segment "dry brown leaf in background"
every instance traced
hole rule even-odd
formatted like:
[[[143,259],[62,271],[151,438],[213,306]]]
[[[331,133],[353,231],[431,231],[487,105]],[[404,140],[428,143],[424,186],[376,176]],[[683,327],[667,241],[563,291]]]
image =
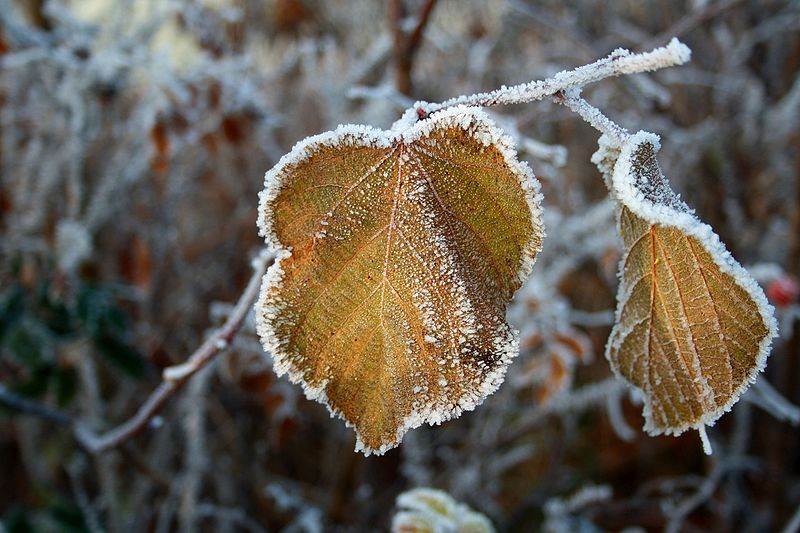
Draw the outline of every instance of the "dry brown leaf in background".
[[[763,367],[776,329],[772,311],[762,291],[746,271],[731,257],[710,227],[700,222],[670,188],[658,165],[655,155],[659,140],[651,134],[639,133],[629,139],[621,149],[610,179],[613,192],[619,202],[619,229],[625,249],[620,268],[621,282],[618,294],[617,320],[607,346],[607,356],[614,371],[644,393],[645,430],[652,434],[679,434],[691,427],[700,430],[713,423],[733,405]],[[604,151],[603,142],[595,159],[601,169],[610,170],[608,157],[614,158],[616,148]]]
[[[260,208],[260,228],[280,257],[266,276],[257,308],[258,330],[279,374],[288,373],[292,381],[302,383],[308,397],[318,400],[356,429],[358,450],[381,453],[398,444],[405,432],[424,423],[440,423],[476,406],[502,382],[506,367],[517,352],[517,334],[505,321],[506,307],[515,291],[528,276],[543,236],[537,184],[529,168],[518,160],[509,142],[479,109],[459,107],[431,115],[428,119],[386,132],[359,126],[347,126],[300,143],[268,174]]]

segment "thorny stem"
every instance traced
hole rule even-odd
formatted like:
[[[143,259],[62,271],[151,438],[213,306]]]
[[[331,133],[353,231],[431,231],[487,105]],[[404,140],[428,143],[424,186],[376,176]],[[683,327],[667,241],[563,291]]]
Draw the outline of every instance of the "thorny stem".
[[[262,251],[253,262],[254,271],[247,285],[224,324],[217,330],[182,364],[166,368],[163,373],[163,381],[152,393],[132,417],[118,426],[102,434],[98,434],[88,427],[84,423],[56,410],[17,396],[0,385],[0,403],[17,410],[34,415],[62,426],[70,427],[79,445],[90,454],[95,455],[119,446],[143,431],[155,416],[165,407],[168,402],[186,383],[195,374],[210,362],[228,346],[240,329],[257,296],[261,279],[272,261],[266,251]]]
[[[617,49],[608,56],[593,63],[567,71],[563,71],[550,78],[509,87],[505,87],[489,92],[457,97],[437,104],[429,104],[419,103],[430,113],[459,105],[482,106],[517,104],[539,100],[575,89],[600,80],[625,74],[648,72],[686,63],[690,59],[691,50],[675,38],[667,46],[658,48],[646,53],[634,54],[624,49]]]

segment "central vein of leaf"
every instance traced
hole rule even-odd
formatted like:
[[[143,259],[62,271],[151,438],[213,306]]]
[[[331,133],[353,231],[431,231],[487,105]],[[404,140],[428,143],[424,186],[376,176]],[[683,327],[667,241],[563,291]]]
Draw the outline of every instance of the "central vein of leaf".
[[[389,219],[387,231],[387,241],[385,253],[384,263],[382,271],[381,302],[380,307],[380,321],[385,337],[386,333],[384,321],[385,301],[386,286],[389,284],[388,275],[389,262],[393,238],[396,228],[396,223],[395,219],[399,203],[402,180],[405,149],[401,146],[397,157],[396,174],[396,182],[393,189],[392,208]]]

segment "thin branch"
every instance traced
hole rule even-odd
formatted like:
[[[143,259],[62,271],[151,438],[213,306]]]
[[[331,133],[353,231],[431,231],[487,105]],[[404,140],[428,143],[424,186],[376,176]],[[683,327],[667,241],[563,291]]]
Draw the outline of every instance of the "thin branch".
[[[664,530],[668,533],[677,533],[682,530],[685,522],[691,513],[705,504],[710,500],[717,488],[723,477],[732,471],[753,469],[753,465],[748,461],[728,461],[717,464],[712,470],[710,474],[704,480],[696,492],[684,500],[678,507],[671,511],[670,515],[670,519]]]
[[[32,415],[52,423],[62,426],[72,426],[74,421],[71,416],[67,414],[39,403],[22,397],[12,392],[5,386],[0,383],[0,404],[4,405],[16,411]]]
[[[423,35],[437,0],[425,0],[418,13],[414,29],[409,33],[404,32],[402,27],[405,14],[403,0],[389,0],[388,5],[388,11],[389,23],[393,37],[393,55],[395,70],[395,78],[396,88],[399,93],[406,95],[411,94],[413,86],[411,76],[413,62],[422,40]]]
[[[553,100],[566,106],[581,117],[589,124],[599,131],[612,139],[617,145],[621,146],[629,136],[627,130],[621,127],[607,117],[597,108],[590,104],[580,96],[580,90],[576,88],[555,94]]]
[[[602,405],[607,396],[622,394],[626,389],[625,382],[615,377],[610,377],[602,381],[584,386],[561,398],[554,399],[540,407],[533,412],[524,416],[524,421],[518,425],[509,428],[492,443],[493,447],[497,448],[511,444],[537,428],[549,417],[553,415],[560,416],[571,414],[581,413],[594,407]]]
[[[608,78],[628,74],[647,72],[683,64],[689,61],[692,53],[688,47],[674,38],[667,46],[655,49],[649,52],[636,55],[625,49],[617,49],[608,56],[593,63],[570,70],[560,72],[551,78],[498,89],[491,92],[456,97],[441,103],[428,105],[423,108],[429,113],[459,105],[476,106],[485,106],[517,104],[540,100]]]
[[[799,504],[796,510],[782,531],[782,533],[797,533],[800,529],[800,506]]]
[[[265,250],[253,262],[254,271],[245,289],[223,326],[214,332],[189,358],[185,363],[165,369],[163,373],[163,380],[133,416],[125,422],[107,432],[98,435],[84,423],[56,410],[17,396],[0,384],[0,403],[25,413],[34,415],[62,426],[71,427],[78,444],[90,454],[98,454],[118,446],[142,432],[171,399],[186,383],[195,374],[210,362],[228,346],[240,329],[257,296],[262,277],[273,260]]]
[[[414,29],[409,35],[406,41],[406,53],[412,56],[415,54],[420,45],[425,28],[427,25],[434,7],[435,7],[437,0],[425,0],[418,14],[416,25]]]
[[[745,395],[743,399],[747,400],[771,414],[777,419],[783,421],[787,421],[793,425],[800,425],[800,408],[792,403],[782,395],[762,376],[753,385],[750,393]]]

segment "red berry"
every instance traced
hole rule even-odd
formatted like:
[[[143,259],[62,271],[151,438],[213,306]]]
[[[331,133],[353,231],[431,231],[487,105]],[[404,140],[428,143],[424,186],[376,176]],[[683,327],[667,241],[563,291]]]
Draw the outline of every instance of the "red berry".
[[[798,301],[800,294],[800,286],[796,280],[789,276],[783,276],[772,281],[767,287],[766,292],[768,297],[771,302],[780,307],[787,307]]]

